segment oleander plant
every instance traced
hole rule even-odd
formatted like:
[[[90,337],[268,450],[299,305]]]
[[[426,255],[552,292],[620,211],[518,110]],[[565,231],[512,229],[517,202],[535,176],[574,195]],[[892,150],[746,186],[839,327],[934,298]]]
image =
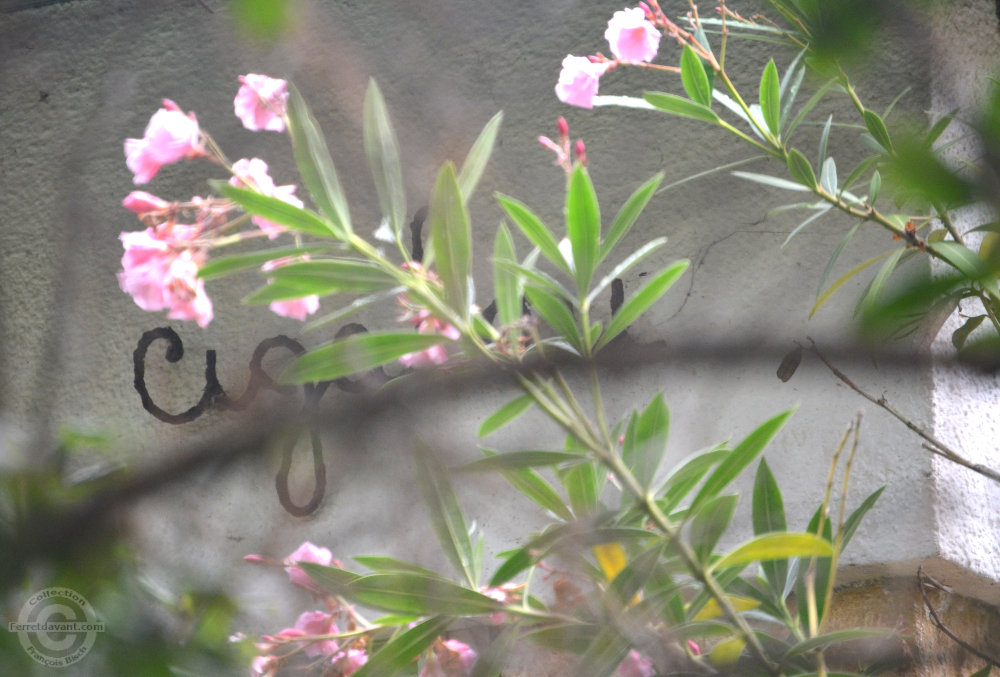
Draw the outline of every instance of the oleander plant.
[[[661,174],[643,182],[609,220],[602,217],[582,141],[572,142],[566,120],[558,120],[556,139],[542,138],[566,176],[563,225],[552,229],[526,204],[508,195],[495,196],[509,222],[497,228],[492,254],[494,303],[482,310],[474,301],[472,236],[467,204],[490,155],[501,117],[490,120],[461,165],[442,166],[429,199],[427,247],[414,252],[396,137],[381,93],[371,82],[364,105],[364,141],[384,222],[369,238],[355,229],[329,150],[303,98],[289,82],[248,73],[235,100],[235,111],[248,129],[287,132],[312,207],[307,207],[291,185],[276,185],[259,157],[230,162],[192,115],[170,101],[154,114],[143,138],[126,140],[127,162],[138,184],[149,182],[166,162],[204,158],[232,175],[211,185],[216,195],[175,203],[137,191],[123,201],[147,229],[125,234],[120,285],[144,309],[206,325],[213,317],[205,281],[257,269],[265,281],[246,301],[301,320],[317,314],[305,329],[319,329],[377,303],[390,306],[403,330],[359,333],[321,344],[294,360],[280,377],[287,383],[323,382],[397,362],[417,379],[425,369],[455,375],[483,367],[503,375],[522,392],[481,423],[480,438],[496,434],[530,408],[542,413],[564,441],[558,448],[496,453],[483,446],[461,471],[497,473],[551,517],[551,524],[493,562],[484,561],[484,534],[471,532],[452,487],[451,471],[432,448],[414,444],[414,472],[428,506],[430,525],[453,570],[444,573],[386,556],[344,555],[308,541],[281,561],[249,554],[248,561],[285,567],[292,584],[311,590],[320,609],[304,611],[293,625],[256,640],[253,674],[391,675],[500,675],[516,647],[527,640],[567,655],[568,669],[589,675],[824,673],[824,649],[877,631],[825,631],[837,559],[879,491],[848,514],[830,515],[835,461],[827,491],[805,532],[788,531],[781,493],[761,453],[792,412],[779,413],[736,444],[723,443],[693,454],[673,468],[662,468],[669,430],[667,399],[660,393],[620,421],[607,420],[596,358],[680,279],[689,263],[683,259],[658,270],[628,299],[619,299],[610,318],[598,319],[594,303],[621,275],[667,243],[660,236],[623,255],[617,248],[661,183]],[[731,483],[756,462],[752,504],[754,537],[736,547],[719,549],[739,502]],[[470,624],[498,626],[494,641],[479,646],[462,639]],[[227,256],[224,247],[251,238],[267,243],[267,249]],[[585,373],[585,393],[570,387],[566,369]],[[337,307],[320,315],[320,303]]]

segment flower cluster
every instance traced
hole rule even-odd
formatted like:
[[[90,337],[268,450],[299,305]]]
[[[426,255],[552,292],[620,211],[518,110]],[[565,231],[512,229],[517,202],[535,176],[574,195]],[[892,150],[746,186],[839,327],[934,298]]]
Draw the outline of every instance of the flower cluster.
[[[565,57],[555,90],[557,96],[562,102],[589,109],[593,107],[598,91],[600,77],[620,64],[648,64],[656,57],[662,35],[658,26],[666,29],[670,35],[677,36],[678,28],[664,16],[657,3],[653,0],[652,7],[644,2],[640,2],[638,7],[628,8],[615,12],[609,21],[604,36],[614,57],[610,59],[601,54],[584,57],[569,55]]]
[[[210,249],[247,238],[263,236],[273,239],[286,230],[284,226],[256,215],[250,218],[258,230],[234,232],[242,221],[233,202],[223,199],[195,197],[187,202],[171,203],[147,192],[134,190],[123,201],[123,206],[133,212],[147,228],[143,231],[121,233],[120,237],[125,251],[118,279],[121,289],[131,295],[138,307],[148,311],[168,310],[168,319],[195,320],[203,328],[213,319],[213,306],[198,273],[208,260]],[[260,158],[241,159],[229,166],[208,135],[200,129],[194,113],[185,114],[176,103],[164,99],[163,106],[151,117],[142,139],[127,139],[124,146],[127,165],[137,185],[150,182],[164,165],[197,158],[204,158],[227,167],[232,174],[230,184],[255,191],[301,208],[303,204],[295,195],[295,185],[276,185],[268,172],[268,165]],[[242,85],[234,101],[235,112],[247,129],[277,131],[285,130],[285,107],[288,94],[286,81],[257,74],[248,74],[239,78]],[[303,320],[318,309],[318,296],[273,302],[270,309],[280,315]],[[290,261],[266,263],[265,272]]]
[[[293,626],[285,628],[274,635],[263,635],[255,647],[258,654],[251,663],[251,675],[274,676],[299,653],[323,666],[323,674],[339,677],[348,677],[368,661],[367,640],[364,634],[356,635],[360,620],[351,608],[324,594],[299,565],[305,561],[326,566],[340,566],[340,562],[334,559],[330,550],[305,541],[281,562],[291,583],[310,591],[318,599],[323,600],[327,610],[308,611],[300,614]],[[246,561],[265,563],[266,559],[258,555],[247,555]],[[338,619],[348,630],[346,638],[338,626]]]
[[[405,309],[399,320],[412,324],[420,334],[439,334],[451,340],[458,340],[461,335],[458,329],[449,323],[434,316],[432,312],[414,301],[406,294],[400,294],[396,300]],[[442,344],[436,344],[422,351],[405,354],[398,359],[404,367],[419,368],[443,364],[450,358],[446,349]],[[436,274],[422,266],[419,262],[411,261],[402,266],[432,284],[440,284]]]
[[[325,610],[308,611],[300,614],[293,626],[285,628],[273,635],[263,635],[255,645],[257,654],[251,662],[251,674],[255,677],[275,677],[283,667],[290,667],[298,654],[310,659],[306,669],[316,669],[326,677],[348,677],[368,662],[368,632],[375,629],[351,607],[326,594],[309,576],[299,564],[306,562],[341,568],[341,564],[328,549],[306,541],[280,562],[292,584],[308,590],[326,606]],[[460,640],[437,638],[427,652],[419,677],[469,677],[478,657],[474,649]],[[512,601],[516,595],[516,585],[489,589],[484,593],[502,601]],[[247,555],[244,560],[256,563],[272,563],[261,555]],[[297,666],[296,673],[302,673],[301,666]]]

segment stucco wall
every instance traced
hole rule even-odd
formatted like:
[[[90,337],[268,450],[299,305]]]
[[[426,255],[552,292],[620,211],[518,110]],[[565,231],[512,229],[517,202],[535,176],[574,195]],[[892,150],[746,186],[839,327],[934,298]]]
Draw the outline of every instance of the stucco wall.
[[[217,316],[206,330],[141,311],[117,286],[121,231],[139,228],[119,200],[133,188],[121,149],[124,137],[138,137],[163,96],[192,111],[232,157],[266,157],[279,184],[296,180],[285,137],[242,130],[231,109],[238,74],[260,72],[292,78],[312,107],[328,138],[360,231],[377,226],[377,208],[360,141],[361,102],[368,77],[377,78],[397,126],[412,211],[425,202],[438,165],[462,157],[479,129],[500,108],[506,113],[498,147],[473,206],[478,282],[486,296],[492,238],[501,213],[490,197],[494,190],[518,196],[551,222],[559,221],[564,178],[535,138],[552,132],[557,115],[567,116],[573,135],[586,139],[592,174],[606,214],[613,213],[635,187],[658,169],[666,172],[665,183],[750,155],[699,125],[644,111],[569,109],[552,94],[562,56],[603,50],[603,27],[617,4],[570,1],[385,3],[301,1],[288,34],[272,44],[255,43],[235,30],[224,1],[78,0],[0,15],[0,370],[0,412],[28,441],[8,456],[38,454],[58,424],[98,428],[113,434],[112,459],[132,464],[168,453],[171,446],[240,421],[238,413],[213,413],[180,428],[158,422],[143,410],[132,386],[132,352],[143,331],[170,323],[183,339],[188,356],[177,366],[162,362],[162,346],[154,347],[147,367],[150,388],[165,408],[185,409],[201,394],[205,349],[219,350],[219,377],[226,389],[241,390],[250,354],[260,340],[284,332],[314,346],[331,335],[302,335],[298,324],[237,303],[256,284],[244,278],[208,284]],[[954,520],[939,507],[950,500],[965,532],[996,531],[987,506],[968,502],[983,487],[946,487],[934,478],[944,471],[900,425],[847,391],[817,361],[808,359],[787,385],[774,378],[779,357],[727,355],[720,360],[683,359],[610,375],[609,408],[619,416],[663,390],[672,412],[672,459],[726,438],[738,439],[779,410],[799,408],[767,454],[799,528],[820,500],[828,462],[844,428],[859,408],[867,412],[850,498],[852,506],[884,483],[888,488],[847,554],[845,575],[911,574],[916,562],[939,556],[975,571],[987,583],[1000,576],[996,550],[971,564],[947,547]],[[442,446],[457,460],[476,458],[474,430],[505,393],[491,391],[414,405],[329,442],[330,498],[308,522],[284,514],[272,492],[275,458],[204,478],[143,503],[133,517],[138,536],[162,572],[223,578],[243,593],[253,579],[256,604],[271,604],[256,572],[238,562],[247,551],[282,555],[307,538],[336,547],[338,556],[378,552],[429,559],[434,551],[410,481],[410,450],[415,435]],[[829,345],[850,335],[852,307],[865,280],[849,286],[814,319],[807,319],[820,273],[847,226],[828,216],[781,248],[796,220],[767,213],[789,197],[721,174],[658,195],[623,248],[666,233],[671,243],[647,268],[685,256],[692,269],[632,334],[635,339],[679,345],[694,338],[785,345],[808,334]],[[882,109],[908,85],[899,110],[913,116],[951,108],[952,90],[933,85],[926,46],[950,41],[958,29],[942,23],[934,36],[908,24],[899,48],[884,51],[860,91],[874,109]],[[931,372],[860,362],[849,365],[856,383],[887,398],[922,426],[942,425]],[[491,534],[490,551],[502,550],[541,521],[490,479],[461,487],[470,517]],[[213,167],[198,163],[167,167],[148,188],[162,197],[179,200],[203,191]],[[754,82],[768,54],[759,44],[731,44],[729,60],[740,84]],[[636,93],[642,88],[678,90],[678,82],[641,73],[615,74],[602,83],[602,93]],[[995,54],[995,24],[987,21],[988,3],[967,2],[977,40],[962,45],[970,53]],[[860,236],[841,260],[845,269],[889,237],[874,231]],[[554,432],[526,418],[511,443],[558,439]],[[857,152],[856,131],[837,128],[830,144],[846,145],[845,161]],[[850,106],[835,98],[812,117],[849,117]],[[393,326],[395,310],[361,316],[370,328]],[[942,51],[933,57],[951,63],[967,52]],[[625,279],[626,295],[641,283],[637,271]],[[967,397],[960,382],[951,399]]]

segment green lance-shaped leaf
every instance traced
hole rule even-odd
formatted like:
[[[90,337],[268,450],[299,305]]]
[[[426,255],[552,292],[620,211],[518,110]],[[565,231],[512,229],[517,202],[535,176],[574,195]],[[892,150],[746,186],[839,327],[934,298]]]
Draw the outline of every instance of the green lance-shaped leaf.
[[[832,195],[837,195],[838,191],[837,171],[834,157],[826,157],[821,168],[820,182],[823,189],[828,193]]]
[[[351,336],[319,347],[299,357],[281,376],[281,381],[287,383],[297,383],[329,380],[362,372],[394,361],[407,354],[424,350],[447,340],[442,335],[407,333],[365,333]]]
[[[219,181],[211,181],[213,186],[222,196],[234,201],[250,213],[306,234],[329,238],[332,235],[338,235],[338,231],[334,226],[311,211],[286,202],[276,197],[268,196],[254,190],[233,186],[227,182]]]
[[[734,171],[733,175],[746,180],[781,189],[797,191],[808,191],[809,189],[799,183],[776,177],[752,172]]]
[[[788,67],[781,81],[779,94],[782,102],[780,121],[780,128],[784,129],[791,114],[792,109],[805,74],[806,67],[800,63],[807,50],[802,50],[796,56]]]
[[[348,571],[339,567],[324,566],[316,563],[303,561],[298,563],[301,569],[308,575],[310,579],[322,589],[332,595],[341,595],[347,590],[352,582],[360,578],[359,574]]]
[[[643,552],[630,559],[627,565],[611,582],[611,589],[617,596],[620,602],[624,604],[632,603],[636,594],[640,591],[653,576],[662,564],[662,559],[668,542],[665,538],[659,540]]]
[[[445,290],[445,298],[451,308],[464,318],[469,316],[469,277],[472,263],[471,228],[463,197],[457,183],[454,166],[448,162],[440,171],[433,191],[429,213],[431,236],[439,275]]]
[[[298,91],[293,85],[289,85],[289,95],[287,111],[289,132],[292,142],[294,155],[302,180],[320,211],[332,222],[335,232],[344,233],[352,231],[348,205],[322,133],[316,120],[312,115]]]
[[[482,175],[494,147],[496,138],[502,121],[502,112],[498,112],[486,125],[477,138],[466,157],[458,174],[458,184],[465,201],[469,200]]]
[[[870,180],[868,201],[870,205],[874,205],[880,193],[882,181],[880,173],[876,169],[873,174]]]
[[[370,656],[366,664],[353,673],[354,677],[391,677],[407,670],[411,670],[414,662],[432,643],[446,631],[453,619],[442,617],[432,617],[407,630],[387,643]]]
[[[452,582],[440,576],[409,572],[386,572],[359,577],[350,583],[344,596],[363,605],[392,612],[422,616],[433,615],[472,616],[499,611],[503,605],[490,597]]]
[[[875,307],[879,300],[882,290],[899,263],[900,259],[906,251],[905,248],[899,248],[891,253],[869,285],[867,291],[858,302],[856,312],[867,314]]]
[[[599,492],[599,480],[595,464],[583,463],[564,468],[557,469],[557,474],[566,490],[569,501],[575,515],[581,517],[591,514],[597,507]]]
[[[576,674],[590,677],[610,677],[617,673],[616,669],[629,651],[630,643],[613,624],[605,624],[590,642],[580,661],[580,665],[584,667]]]
[[[894,150],[892,142],[885,124],[882,118],[875,112],[869,109],[865,109],[863,113],[864,122],[868,130],[876,141],[885,151],[890,153]]]
[[[672,264],[658,274],[625,303],[614,316],[597,343],[594,350],[600,350],[625,329],[663,295],[684,272],[689,264],[689,260],[681,260]]]
[[[602,242],[598,259],[599,263],[605,259],[621,239],[626,235],[654,194],[664,178],[664,174],[660,172],[649,179],[635,191],[626,201],[618,212],[607,235]]]
[[[529,408],[532,404],[533,400],[529,395],[525,394],[518,397],[506,403],[484,421],[481,425],[477,433],[478,437],[484,437],[499,429],[514,420]]]
[[[731,522],[738,499],[737,495],[722,495],[703,501],[691,517],[689,529],[689,541],[698,559],[703,565],[707,565],[717,543]]]
[[[770,419],[753,431],[736,446],[728,457],[723,461],[719,465],[707,479],[692,503],[692,509],[696,509],[702,502],[717,495],[748,465],[758,456],[791,415],[793,411],[789,410]]]
[[[940,136],[951,123],[961,108],[956,108],[939,118],[934,124],[923,139],[923,143],[926,148],[932,148],[934,144]]]
[[[805,574],[810,566],[814,566],[815,572],[813,583],[816,596],[816,603],[818,620],[821,624],[826,612],[826,591],[835,578],[832,566],[832,556],[819,555],[801,559],[799,569],[799,579],[796,586],[796,594],[799,599],[806,599],[808,594],[806,590],[807,579]],[[824,506],[820,505],[814,513],[807,528],[807,532],[828,541],[833,543],[832,528],[832,522],[828,516],[823,517]],[[800,614],[804,625],[807,618],[807,614]]]
[[[832,114],[829,115],[821,133],[817,158],[818,166],[822,167],[827,157],[827,150],[829,137],[832,126]]]
[[[585,456],[578,452],[549,450],[525,450],[505,453],[496,453],[463,466],[460,470],[464,472],[471,471],[480,472],[555,465],[580,463],[586,460]]]
[[[660,237],[650,241],[631,254],[618,264],[595,285],[587,295],[585,300],[586,304],[592,304],[595,298],[615,280],[656,250],[665,245],[667,241],[667,237]],[[591,332],[592,336],[596,336],[596,332]]]
[[[776,139],[780,138],[780,120],[781,112],[780,89],[780,81],[776,66],[772,58],[766,66],[763,72],[760,84],[759,98],[763,117],[771,134]]]
[[[649,487],[653,482],[656,472],[666,453],[670,419],[669,412],[662,393],[658,393],[642,413],[635,415],[630,419],[623,444],[622,457],[628,467],[644,487]]]
[[[661,509],[667,513],[672,512],[697,485],[709,470],[732,453],[724,443],[697,453],[673,470],[663,483],[657,493],[662,497],[659,501]]]
[[[549,483],[534,471],[529,468],[505,468],[500,469],[501,473],[509,483],[523,495],[562,520],[569,521],[573,519],[572,512]],[[496,452],[484,449],[483,453],[490,457],[496,456]]]
[[[811,189],[816,186],[816,178],[811,165],[808,160],[801,152],[793,148],[789,150],[787,166],[790,172],[795,180],[804,186]]]
[[[463,574],[471,587],[475,588],[479,582],[475,580],[473,550],[467,527],[450,482],[448,471],[439,458],[430,448],[422,445],[417,448],[416,461],[416,478],[429,511],[433,527],[443,550],[457,571]]]
[[[841,534],[841,549],[845,548],[852,538],[856,530],[864,517],[868,512],[873,507],[884,490],[885,486],[878,489],[868,496],[857,509],[854,510],[845,522]]]
[[[585,296],[598,261],[600,245],[601,227],[600,211],[596,194],[588,173],[583,165],[577,165],[570,178],[566,197],[565,212],[567,233],[572,249],[578,294],[581,299]]]
[[[928,248],[960,272],[967,278],[973,280],[978,280],[983,277],[989,272],[983,260],[977,254],[967,247],[959,243],[951,241],[943,241],[929,244]]]
[[[795,557],[832,557],[835,550],[829,541],[812,533],[800,533],[778,532],[759,536],[740,546],[713,563],[710,569],[723,570],[731,567],[740,566],[759,561],[785,559]]]
[[[833,269],[836,262],[846,246],[850,242],[862,223],[859,221],[847,232],[835,249],[819,281],[816,294],[818,299],[829,276]]]
[[[583,342],[579,332],[575,318],[563,300],[542,289],[530,285],[525,290],[528,300],[534,308],[551,327],[569,342],[577,352],[584,354]]]
[[[754,484],[752,508],[752,518],[754,534],[758,536],[772,532],[782,532],[787,529],[783,501],[780,489],[766,461],[762,459],[759,465]],[[762,568],[765,578],[773,591],[780,595],[785,588],[788,572],[788,562],[778,560],[762,562]]]
[[[261,305],[283,300],[298,299],[312,295],[324,296],[338,292],[338,286],[327,281],[311,280],[295,280],[279,281],[275,280],[268,283],[243,299],[243,303],[254,305]]]
[[[865,204],[862,199],[850,195],[848,192],[858,181],[862,175],[874,166],[881,160],[878,156],[870,156],[863,160],[851,171],[843,182],[839,196],[846,196],[853,204]],[[867,204],[872,204],[869,198]]]
[[[378,573],[413,573],[428,576],[436,576],[435,572],[429,570],[423,567],[391,557],[383,556],[355,556],[351,558]]]
[[[899,636],[895,631],[885,629],[851,628],[853,629],[840,630],[822,634],[802,641],[788,648],[785,654],[786,658],[811,652],[845,642],[878,637],[885,638]]]
[[[369,83],[363,105],[363,133],[364,147],[373,177],[382,214],[387,220],[398,242],[406,217],[406,195],[397,139],[390,120],[384,99],[373,78]]]
[[[278,282],[305,282],[312,281],[328,284],[338,292],[369,293],[394,287],[396,281],[377,266],[361,260],[343,259],[325,259],[323,260],[297,262],[275,268],[267,273]]]
[[[659,92],[646,92],[642,95],[646,101],[658,109],[668,113],[715,124],[719,124],[719,117],[712,109],[707,106],[676,95]]]
[[[707,107],[711,107],[712,94],[711,87],[701,59],[690,45],[685,44],[682,53],[680,63],[682,83],[689,97],[695,102]]]
[[[549,229],[531,209],[521,202],[513,198],[496,193],[496,199],[511,219],[534,246],[536,246],[547,259],[568,275],[572,276],[573,272],[560,251],[556,240]]]
[[[287,257],[297,257],[330,249],[329,245],[307,245],[303,246],[283,247],[243,254],[219,258],[211,260],[199,270],[198,277],[205,279],[213,279],[249,269],[259,270],[262,265],[270,261]]]
[[[496,300],[498,314],[501,325],[510,325],[516,322],[522,316],[523,277],[504,263],[511,264],[516,264],[516,253],[511,235],[505,224],[501,224],[497,232],[494,250],[494,292]]]
[[[812,317],[819,308],[828,300],[847,282],[853,277],[868,267],[894,254],[896,250],[890,250],[857,265],[843,275],[830,285],[830,287],[818,297],[813,307],[810,311],[809,317]],[[839,250],[835,253],[839,254]]]

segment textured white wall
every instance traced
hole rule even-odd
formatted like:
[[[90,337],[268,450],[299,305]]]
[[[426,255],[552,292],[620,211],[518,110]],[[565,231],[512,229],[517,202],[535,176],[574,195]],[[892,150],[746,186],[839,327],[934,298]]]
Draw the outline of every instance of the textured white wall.
[[[377,77],[393,115],[403,151],[411,211],[424,202],[439,163],[462,157],[481,126],[500,108],[506,113],[498,148],[473,206],[481,294],[486,296],[493,232],[501,217],[491,192],[513,193],[555,223],[561,210],[563,176],[535,140],[565,114],[574,135],[584,137],[605,214],[612,214],[635,187],[660,168],[669,182],[751,154],[698,125],[645,111],[581,110],[561,106],[552,92],[562,56],[603,50],[603,26],[618,4],[570,1],[386,3],[301,1],[290,33],[274,45],[256,45],[236,32],[224,4],[150,0],[81,0],[0,15],[0,338],[0,409],[11,424],[32,433],[62,424],[104,428],[115,435],[114,458],[127,462],[155,460],[176,444],[244,420],[234,413],[213,413],[180,428],[160,423],[143,410],[132,386],[131,354],[142,331],[170,324],[181,334],[188,356],[177,366],[162,362],[162,344],[154,344],[147,365],[149,387],[161,405],[176,412],[201,394],[204,350],[218,349],[220,381],[239,393],[252,349],[262,339],[284,332],[315,346],[330,335],[300,335],[298,324],[237,303],[257,283],[242,279],[208,284],[218,314],[207,330],[142,312],[118,288],[119,232],[139,228],[119,200],[133,188],[122,152],[122,139],[139,135],[163,96],[192,111],[232,157],[264,156],[280,184],[295,177],[284,136],[246,133],[231,113],[239,74],[261,72],[294,79],[326,131],[358,224],[377,225],[376,206],[360,143],[360,110],[367,78]],[[798,405],[798,411],[767,452],[797,526],[802,528],[820,499],[829,459],[844,428],[859,408],[867,413],[849,501],[853,506],[883,483],[889,487],[847,553],[845,575],[910,574],[927,557],[953,561],[987,581],[1000,576],[997,558],[963,553],[968,534],[996,532],[979,486],[942,479],[951,471],[930,458],[904,427],[838,385],[822,365],[808,357],[789,384],[775,379],[776,359],[685,360],[609,375],[609,407],[622,415],[663,389],[673,417],[671,459],[726,438],[738,439],[776,412]],[[474,431],[483,417],[507,395],[490,391],[412,407],[328,440],[329,498],[315,517],[304,521],[285,515],[272,492],[276,458],[196,480],[142,503],[133,518],[157,568],[182,577],[206,572],[259,595],[258,604],[271,604],[258,572],[238,560],[247,551],[282,556],[306,538],[329,545],[340,555],[383,552],[429,560],[435,549],[409,478],[413,435],[444,447],[456,462],[476,458]],[[692,269],[632,334],[639,340],[679,344],[692,338],[770,340],[788,345],[808,334],[825,344],[850,336],[850,314],[860,287],[852,284],[812,321],[807,319],[820,273],[848,224],[828,216],[781,248],[796,220],[767,213],[789,197],[722,174],[658,195],[623,248],[666,233],[671,243],[648,267],[687,256]],[[920,31],[906,35],[912,50],[888,49],[861,90],[874,109],[883,109],[907,84],[914,87],[899,106],[910,115],[951,108],[952,92],[929,86],[925,47],[932,36]],[[863,362],[849,366],[855,382],[886,397],[924,427],[945,425],[952,415],[939,398],[951,388],[927,370],[895,371]],[[491,534],[491,551],[501,550],[542,522],[520,498],[511,499],[501,483],[481,478],[460,488],[470,516]],[[207,164],[169,166],[146,188],[170,200],[205,191],[204,179],[217,176]],[[733,44],[729,58],[740,85],[754,83],[767,56],[758,45]],[[602,93],[637,93],[641,87],[679,90],[678,83],[639,73],[615,74],[602,83]],[[890,241],[881,231],[860,235],[841,261],[842,270]],[[527,418],[510,444],[556,440],[555,432]],[[971,53],[996,51],[995,24],[983,15]],[[815,119],[850,117],[850,107],[836,99],[818,109]],[[362,318],[372,329],[392,326],[394,309]],[[830,143],[856,149],[856,131],[837,128]],[[953,39],[957,28],[941,24],[934,45]],[[956,384],[952,401],[967,398],[966,381]],[[626,295],[642,282],[636,272],[625,280]],[[996,425],[983,426],[985,445]]]

